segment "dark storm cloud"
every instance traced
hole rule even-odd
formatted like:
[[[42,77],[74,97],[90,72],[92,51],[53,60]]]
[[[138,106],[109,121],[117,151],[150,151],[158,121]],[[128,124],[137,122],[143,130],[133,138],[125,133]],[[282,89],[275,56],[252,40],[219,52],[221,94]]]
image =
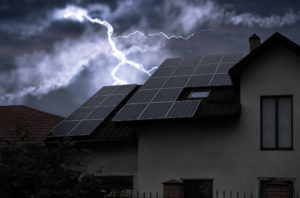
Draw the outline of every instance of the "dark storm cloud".
[[[54,13],[71,5],[88,10],[90,16],[104,19],[111,23],[114,28],[114,36],[132,33],[136,30],[142,30],[145,34],[163,31],[169,35],[174,34],[188,35],[195,32],[195,35],[188,40],[173,39],[169,40],[163,37],[155,37],[147,40],[140,36],[135,35],[129,39],[117,39],[117,46],[133,60],[142,64],[149,69],[153,66],[159,65],[165,58],[173,56],[195,56],[203,54],[241,53],[248,54],[248,44],[247,38],[255,31],[264,40],[277,30],[299,43],[299,14],[300,2],[292,0],[283,1],[279,0],[252,1],[238,0],[225,1],[219,0],[192,0],[188,1],[176,0],[167,1],[157,0],[145,0],[141,1],[129,0],[42,0],[0,0],[0,94],[12,93],[16,90],[25,93],[30,93],[31,88],[39,88],[35,96],[19,95],[23,97],[18,99],[14,103],[21,103],[44,110],[62,115],[67,115],[89,96],[103,85],[109,85],[114,82],[110,74],[113,66],[119,62],[110,56],[110,48],[107,42],[106,34],[104,26],[87,23],[80,23],[69,20],[58,20],[54,17]],[[124,67],[116,74],[133,83],[142,83],[147,76],[131,68]],[[4,100],[2,104],[11,104]],[[56,83],[66,79],[63,83]]]

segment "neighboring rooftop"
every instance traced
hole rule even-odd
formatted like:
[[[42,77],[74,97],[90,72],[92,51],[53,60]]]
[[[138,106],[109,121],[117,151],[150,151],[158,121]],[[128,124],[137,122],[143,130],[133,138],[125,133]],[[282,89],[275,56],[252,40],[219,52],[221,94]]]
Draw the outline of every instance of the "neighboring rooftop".
[[[60,116],[55,115],[45,112],[28,107],[21,105],[16,105],[14,106],[0,106],[0,136],[8,139],[12,138],[10,134],[6,133],[9,130],[15,128],[14,123],[21,119],[28,121],[29,127],[28,129],[32,135],[34,143],[43,144],[46,137],[50,130],[65,118]]]

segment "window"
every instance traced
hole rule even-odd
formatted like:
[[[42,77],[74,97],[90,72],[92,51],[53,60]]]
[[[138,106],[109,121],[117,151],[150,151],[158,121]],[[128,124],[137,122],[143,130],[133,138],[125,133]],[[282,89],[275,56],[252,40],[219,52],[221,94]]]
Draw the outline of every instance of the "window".
[[[292,132],[293,119],[292,112],[292,96],[262,96],[261,99],[261,149],[267,150],[284,149],[288,150],[292,149],[293,145]]]
[[[193,90],[193,92],[192,90],[188,96],[188,99],[196,99],[207,98],[209,95],[209,90]]]
[[[260,180],[260,198],[292,198],[293,196],[293,179],[275,178],[264,178]]]
[[[183,179],[184,193],[184,197],[187,198],[212,198],[213,196],[213,180],[211,179]]]

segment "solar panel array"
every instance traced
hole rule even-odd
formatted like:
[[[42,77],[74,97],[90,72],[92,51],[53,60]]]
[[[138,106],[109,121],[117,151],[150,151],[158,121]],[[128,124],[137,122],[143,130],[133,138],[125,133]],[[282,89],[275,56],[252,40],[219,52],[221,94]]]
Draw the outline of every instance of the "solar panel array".
[[[178,97],[184,88],[191,87],[199,88],[200,87],[223,86],[232,85],[230,77],[228,73],[229,69],[242,58],[242,54],[233,54],[229,55],[213,55],[189,58],[176,58],[166,59],[144,85],[142,85],[139,89],[113,119],[113,121],[127,121],[172,118],[186,118],[193,117],[200,104],[201,100],[185,101],[177,101]]]
[[[83,136],[90,135],[114,110],[128,95],[137,85],[121,85],[119,86],[108,86],[101,89],[96,93],[82,105],[51,131],[48,136],[50,137],[65,136]]]

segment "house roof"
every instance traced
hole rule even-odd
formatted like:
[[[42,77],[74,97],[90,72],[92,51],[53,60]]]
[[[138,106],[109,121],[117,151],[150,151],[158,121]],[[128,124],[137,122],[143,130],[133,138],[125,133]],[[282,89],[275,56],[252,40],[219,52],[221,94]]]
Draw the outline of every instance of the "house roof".
[[[229,105],[225,104],[223,100],[219,99],[210,100],[211,97],[191,100],[188,99],[188,94],[193,90],[207,90],[214,94],[219,92],[218,87],[224,87],[224,91],[231,92],[233,91],[230,89],[226,89],[225,87],[233,87],[228,71],[233,66],[242,58],[242,54],[228,54],[224,55],[212,55],[187,58],[178,58],[166,59],[149,79],[139,89],[113,119],[113,121],[119,122],[130,121],[143,121],[169,119],[181,119],[205,117],[207,115],[213,116],[212,110],[215,116],[220,115],[224,116],[228,114],[229,109],[234,98],[230,98]],[[186,95],[186,97],[181,97],[181,95]]]
[[[39,144],[43,144],[44,140],[45,140],[46,136],[51,129],[64,119],[63,117],[52,114],[31,108],[26,106],[20,105],[16,105],[14,106],[0,106],[0,135],[7,139],[11,139],[12,135],[6,132],[9,130],[15,128],[14,123],[18,121],[19,119],[23,119],[28,122],[29,126],[28,130],[29,130],[33,137],[34,142]]]
[[[127,140],[137,140],[138,125],[132,122],[171,120],[201,119],[205,118],[228,117],[238,117],[240,110],[239,98],[238,93],[229,76],[228,71],[236,62],[242,58],[242,54],[230,54],[226,55],[214,55],[186,58],[174,58],[165,60],[144,85],[139,86],[135,85],[124,85],[103,87],[89,99],[49,133],[47,143],[65,136],[72,136],[74,141],[104,141]],[[190,91],[209,91],[208,97],[204,98],[188,99]]]
[[[262,54],[267,50],[275,46],[284,46],[290,49],[295,52],[295,53],[300,54],[300,49],[299,45],[298,45],[281,34],[277,32],[270,37],[256,48],[250,53],[242,59],[233,67],[229,70],[229,75],[230,73],[231,79],[235,82],[237,82],[239,78],[241,72],[244,67],[248,65],[248,63],[252,61],[253,59],[257,58],[258,55]]]

